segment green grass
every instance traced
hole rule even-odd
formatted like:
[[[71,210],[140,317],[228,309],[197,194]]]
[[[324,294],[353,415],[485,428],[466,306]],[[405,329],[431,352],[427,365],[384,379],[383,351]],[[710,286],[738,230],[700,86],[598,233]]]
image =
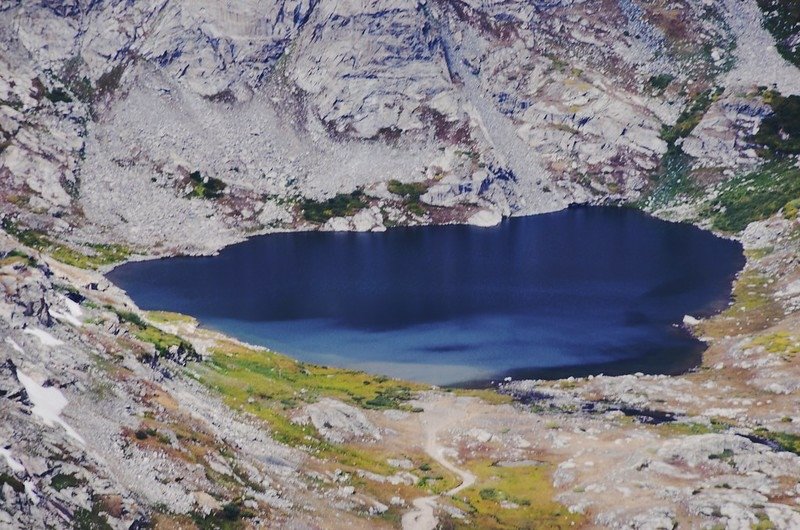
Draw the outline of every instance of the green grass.
[[[795,199],[788,202],[783,208],[783,213],[784,217],[788,220],[793,220],[797,219],[800,212],[800,199]]]
[[[340,465],[369,470],[377,473],[390,474],[394,472],[385,461],[387,455],[376,454],[374,449],[333,444],[324,440],[313,426],[300,424],[290,421],[294,412],[305,404],[314,402],[324,397],[330,397],[364,408],[413,410],[407,403],[413,392],[427,387],[355,371],[305,364],[268,350],[251,348],[228,341],[219,341],[216,347],[211,349],[211,359],[207,362],[193,367],[193,371],[201,382],[218,392],[230,407],[246,411],[265,421],[269,425],[272,438],[288,445],[305,448],[320,458],[328,458]]]
[[[713,337],[738,336],[744,334],[754,333],[765,329],[774,323],[774,319],[783,315],[783,308],[774,298],[770,280],[763,274],[753,269],[745,269],[733,285],[733,304],[720,314],[702,323],[697,330],[698,334]]]
[[[502,467],[493,465],[491,461],[477,461],[470,465],[470,469],[477,477],[477,483],[456,496],[455,503],[459,507],[465,499],[465,507],[469,514],[469,520],[465,521],[454,519],[450,521],[454,528],[480,528],[485,530],[540,529],[568,528],[579,525],[583,516],[570,513],[566,508],[553,500],[554,494],[551,479],[551,466],[547,465],[514,467]],[[504,501],[518,505],[513,508],[503,508]]]
[[[775,38],[778,51],[784,58],[800,67],[800,49],[792,47],[789,43],[794,35],[800,32],[800,3],[795,0],[757,0],[759,6],[764,14],[763,25]]]
[[[164,331],[146,322],[136,314],[131,312],[117,310],[112,308],[122,322],[127,323],[131,332],[137,339],[152,344],[158,353],[164,356],[168,355],[170,348],[176,347],[186,353],[191,357],[199,357],[194,348],[189,342],[178,336]]]
[[[659,431],[666,436],[680,436],[699,435],[724,432],[730,428],[729,424],[713,419],[708,424],[693,422],[675,422],[665,423],[658,426]]]
[[[334,217],[351,216],[361,209],[367,206],[367,202],[361,190],[356,190],[348,194],[338,194],[334,197],[325,201],[318,201],[307,199],[301,202],[301,206],[304,218],[308,221],[321,224]]]
[[[222,196],[227,186],[224,182],[219,179],[209,176],[203,177],[199,171],[193,171],[189,176],[193,186],[191,196],[206,199],[215,199]]]
[[[403,183],[397,180],[390,180],[387,185],[388,191],[393,194],[398,195],[409,201],[419,201],[420,197],[426,192],[428,188],[427,184],[419,182],[407,183]]]
[[[49,255],[60,262],[80,268],[95,270],[101,267],[121,262],[127,259],[131,254],[131,250],[123,245],[113,244],[89,244],[84,246],[91,253],[84,253],[63,244],[54,241],[38,231],[21,228],[5,218],[2,223],[2,229],[25,245]]]
[[[189,324],[196,321],[193,317],[179,313],[164,311],[148,311],[146,314],[149,320],[157,323],[166,324]]]
[[[668,144],[667,152],[662,159],[658,168],[651,177],[654,182],[654,186],[652,190],[646,197],[637,202],[637,206],[652,210],[672,205],[680,198],[697,198],[702,195],[703,189],[695,180],[692,175],[692,157],[684,153],[678,144],[678,140],[688,137],[701,120],[710,106],[723,93],[721,88],[707,90],[696,95],[679,117],[675,124],[671,126],[663,125],[660,137]],[[667,82],[666,78],[661,79],[651,78],[651,83],[660,86]]]
[[[375,376],[356,371],[306,364],[269,350],[249,348],[230,342],[222,342],[212,350],[211,364],[215,370],[206,373],[206,377],[221,385],[226,394],[243,401],[251,397],[282,404],[292,407],[304,402],[313,402],[322,397],[333,397],[352,404],[375,409],[410,409],[406,402],[412,398],[412,392],[428,387],[379,376]]]
[[[727,232],[740,232],[750,223],[768,218],[800,197],[800,170],[795,165],[795,161],[791,159],[777,159],[768,162],[753,172],[736,177],[724,183],[717,197],[710,201],[700,214],[711,219],[714,227],[719,230]]]
[[[764,119],[758,131],[750,140],[761,146],[761,155],[767,160],[762,166],[749,173],[735,177],[723,184],[717,197],[710,201],[700,214],[711,219],[715,228],[727,232],[737,232],[743,230],[749,223],[765,219],[782,210],[785,217],[789,219],[796,218],[800,209],[800,172],[794,155],[800,154],[800,97],[794,96],[784,97],[773,91],[761,92],[765,102],[771,106],[773,113]]]
[[[757,428],[752,432],[757,436],[770,440],[778,444],[778,445],[782,450],[800,455],[800,435],[793,434],[784,432],[770,431],[764,428]]]
[[[756,337],[750,342],[750,347],[764,347],[765,350],[770,353],[782,355],[790,358],[795,356],[800,353],[800,337],[796,337],[786,332],[770,333]]]

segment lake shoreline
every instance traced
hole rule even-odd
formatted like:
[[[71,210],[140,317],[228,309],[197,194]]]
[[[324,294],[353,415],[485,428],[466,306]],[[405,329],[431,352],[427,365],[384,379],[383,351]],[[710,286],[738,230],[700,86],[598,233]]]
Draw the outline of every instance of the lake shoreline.
[[[188,270],[194,270],[199,263],[209,263],[213,260],[220,260],[227,261],[229,266],[238,267],[231,262],[251,262],[254,256],[248,256],[243,249],[253,249],[249,252],[261,252],[254,249],[272,247],[277,255],[298,252],[298,248],[307,244],[302,241],[316,242],[327,241],[328,254],[333,255],[339,253],[344,255],[335,258],[341,260],[350,260],[352,255],[357,255],[371,263],[380,257],[376,258],[385,246],[391,244],[387,242],[409,239],[411,241],[423,242],[429,238],[437,238],[446,237],[441,234],[460,234],[461,239],[467,238],[472,244],[485,245],[490,241],[514,234],[525,226],[541,226],[538,230],[543,233],[536,236],[542,238],[537,245],[556,245],[555,249],[562,244],[562,229],[566,229],[579,247],[593,245],[594,254],[599,256],[605,253],[606,245],[592,240],[595,236],[613,241],[616,239],[613,230],[610,226],[603,228],[597,228],[603,225],[603,216],[606,216],[606,221],[612,218],[619,224],[620,230],[644,230],[644,226],[652,226],[649,230],[655,230],[649,237],[653,237],[662,230],[666,233],[675,233],[667,244],[666,239],[663,244],[673,245],[680,244],[672,240],[679,234],[683,234],[688,240],[701,239],[704,244],[694,244],[700,254],[708,251],[701,248],[712,241],[719,249],[727,247],[722,246],[723,239],[695,227],[687,223],[663,222],[659,219],[635,209],[612,207],[582,206],[576,206],[549,214],[511,218],[493,228],[476,228],[462,225],[452,226],[399,227],[378,235],[372,235],[347,232],[343,233],[307,232],[276,234],[252,238],[240,244],[229,247],[217,254],[215,258],[201,257],[178,257],[168,263],[173,264],[179,263]],[[669,332],[683,334],[683,341],[679,351],[683,351],[682,356],[691,361],[678,363],[661,363],[652,369],[632,361],[630,354],[623,354],[623,358],[609,359],[604,362],[571,362],[562,364],[552,363],[548,366],[542,367],[509,367],[503,372],[493,374],[489,372],[480,377],[456,377],[450,381],[442,380],[428,380],[427,382],[437,384],[465,386],[483,386],[493,380],[497,381],[509,377],[516,379],[523,377],[545,378],[549,379],[573,376],[582,376],[601,373],[616,374],[641,372],[646,373],[659,373],[673,375],[681,374],[698,366],[702,360],[702,352],[705,347],[696,337],[691,336],[688,330],[679,329]],[[214,308],[213,316],[218,321],[213,327],[225,333],[234,335],[250,342],[254,342],[308,362],[320,364],[338,364],[334,361],[306,355],[299,351],[290,347],[281,347],[281,340],[265,340],[264,336],[258,336],[253,326],[249,324],[244,327],[233,328],[229,322],[221,322],[229,318]],[[716,279],[715,295],[703,300],[703,308],[695,305],[685,308],[686,312],[680,311],[671,317],[670,322],[678,323],[683,319],[684,315],[690,313],[694,316],[702,317],[711,316],[726,306],[730,299],[730,286],[740,268],[727,267],[731,269],[725,273],[724,285],[719,283],[722,280]],[[209,314],[197,313],[191,306],[181,305],[172,305],[168,307],[161,307],[156,299],[163,294],[158,290],[150,289],[149,296],[157,301],[139,299],[139,305],[146,309],[165,309],[188,314],[199,317],[201,324],[214,324],[213,319],[209,320]],[[392,295],[384,295],[384,300],[392,300],[402,307],[406,307],[410,303],[417,305],[415,312],[425,313],[425,307],[431,304],[435,306],[439,303],[435,295],[431,295],[428,291],[435,293],[439,286],[435,282],[426,288],[419,288],[417,296],[423,297],[415,302],[408,300],[404,302]],[[277,270],[267,273],[262,270],[265,264],[257,265],[249,264],[233,275],[247,275],[251,278],[251,282],[256,282],[260,274],[270,274],[275,278],[280,278],[280,284],[291,280],[295,273],[291,272],[295,263],[287,264],[283,273]],[[296,297],[302,299],[316,297],[312,292],[303,293],[307,286],[301,283],[296,285],[296,290],[294,291],[285,287],[281,289],[283,304],[290,303],[290,305],[303,305],[304,301],[295,301]],[[400,253],[380,267],[373,266],[370,273],[362,272],[372,281],[371,274],[376,274],[381,277],[383,269],[391,269],[394,263],[398,262],[405,263],[406,268],[420,268],[411,262],[406,263],[402,253]],[[243,291],[236,298],[241,298],[242,302],[228,303],[218,299],[217,306],[220,302],[227,303],[228,308],[234,315],[241,311],[239,306],[243,305],[264,304],[257,300],[247,301],[247,293],[253,284],[239,288]],[[628,274],[636,276],[638,270],[636,266],[616,262],[613,266],[606,264],[607,268],[628,267],[626,273],[615,272],[614,277],[621,287],[628,283]],[[231,271],[224,272],[220,269],[206,279],[198,280],[197,285],[216,283],[230,281],[224,277],[231,275]],[[522,245],[523,239],[517,244],[508,243],[489,252],[499,256],[512,256],[517,248]],[[324,316],[326,318],[341,319],[342,315],[355,310],[345,305],[334,311],[329,311],[323,315],[308,314],[310,317],[317,318]],[[127,266],[107,274],[107,278],[126,288],[124,274],[133,266]],[[424,253],[438,252],[442,254],[442,260],[453,260],[454,256],[449,256],[449,251],[443,252],[438,248],[438,244],[427,242]],[[168,270],[170,266],[162,259],[155,265],[137,265],[137,267],[144,267],[150,271],[149,276],[161,270]],[[326,254],[306,258],[295,258],[297,263],[314,263],[332,259]],[[377,347],[386,347],[382,343],[399,345],[397,337],[388,335],[382,339],[377,339]],[[551,276],[558,276],[558,270],[564,267],[550,263],[551,271],[541,279],[546,283],[551,281]],[[386,276],[386,283],[392,282],[400,284],[414,284],[419,280],[410,277],[400,280]],[[515,260],[510,258],[501,262],[489,264],[487,271],[491,270],[493,275],[505,273],[495,271],[497,266],[509,266],[506,262]],[[174,282],[160,282],[160,287],[165,291],[173,288],[174,283],[180,283],[182,274],[175,276]],[[439,356],[448,358],[450,345],[446,350],[443,342],[442,347],[436,346],[433,351]],[[589,289],[595,281],[593,274],[595,270],[582,271],[588,283]],[[498,304],[496,300],[487,299],[479,302],[473,301],[476,306],[487,307]],[[388,373],[393,377],[408,378],[407,371],[401,368]],[[647,259],[646,252],[633,243],[627,244],[626,248],[630,248],[634,251],[646,253],[637,259]],[[318,344],[314,348],[322,354],[323,350],[327,354],[336,353],[336,348],[327,348]],[[320,287],[324,285],[324,289],[330,289],[328,273],[325,278],[315,280]],[[367,250],[362,241],[384,242],[374,249]],[[335,296],[324,301],[323,305],[338,304],[341,302]],[[176,297],[180,299],[179,293],[175,292],[165,298],[167,302],[173,304]],[[466,278],[461,282],[465,285],[474,285],[478,278]],[[548,304],[567,304],[567,302],[561,302],[559,296],[554,299],[548,299]],[[446,274],[443,269],[437,274],[445,274],[448,279],[453,274],[454,268],[450,267]],[[666,290],[668,295],[673,289],[681,292],[684,288],[680,285],[676,285]],[[653,259],[653,266],[669,269],[660,263],[660,259]],[[350,365],[344,364],[353,369],[368,369],[357,363]],[[338,270],[335,261],[326,265],[327,269]],[[691,263],[685,274],[691,274],[691,270],[697,267],[698,263]],[[587,230],[594,235],[585,236],[575,230]],[[453,330],[449,335],[455,340],[461,333]],[[744,260],[739,249],[739,256],[736,260],[744,267]],[[351,285],[350,289],[359,290],[360,280]],[[647,237],[641,244],[644,248],[652,244]],[[572,219],[573,227],[569,229],[569,224],[564,226],[557,224],[565,222],[569,223],[568,219]],[[391,358],[400,350],[396,350],[386,353],[387,358]],[[663,255],[663,260],[668,261],[671,255],[672,250]],[[273,334],[286,333],[281,329],[277,329],[273,326]],[[475,251],[471,250],[457,255],[462,256],[468,256]],[[358,318],[370,320],[369,315],[360,314]],[[505,274],[512,275],[519,272],[509,269]],[[706,289],[705,283],[701,282],[695,287]],[[456,289],[456,297],[463,297],[463,293]],[[447,243],[445,238],[441,243],[452,246],[455,242]],[[655,246],[647,252],[658,251],[658,247]],[[640,361],[644,356],[640,354],[635,357]],[[420,300],[424,300],[429,297],[428,302],[420,304]],[[437,320],[443,316],[435,312]],[[351,266],[356,262],[346,261]],[[629,316],[624,318],[639,318],[641,317]],[[428,362],[420,358],[417,362]],[[635,232],[628,235],[629,238],[634,236]],[[477,257],[468,259],[480,261]],[[229,298],[228,294],[218,296]],[[294,243],[286,243],[290,238]],[[580,238],[589,238],[585,242]],[[433,265],[429,263],[424,267],[429,267]],[[682,253],[683,249],[677,251],[678,254]],[[376,283],[372,288],[379,288]],[[507,308],[503,307],[502,311],[506,312]],[[687,354],[686,349],[693,350]],[[376,321],[379,326],[385,325]],[[678,281],[677,276],[672,282]],[[570,311],[565,306],[564,311]],[[280,319],[285,318],[275,314]],[[292,332],[298,335],[300,331]],[[506,329],[501,326],[498,330]],[[385,307],[381,311],[388,311]],[[357,281],[352,278],[348,281]],[[591,259],[587,257],[578,259]],[[296,244],[301,244],[297,249]],[[599,212],[607,212],[600,215]],[[568,261],[576,258],[568,258]],[[629,283],[635,283],[632,279]],[[341,248],[350,249],[345,251]],[[584,222],[579,220],[585,218]],[[529,343],[534,345],[535,341]],[[616,355],[620,357],[621,352]],[[461,364],[458,360],[454,362]],[[601,215],[601,217],[591,217]],[[714,259],[708,261],[718,261]],[[349,291],[345,290],[343,294]],[[621,314],[618,318],[622,318]]]

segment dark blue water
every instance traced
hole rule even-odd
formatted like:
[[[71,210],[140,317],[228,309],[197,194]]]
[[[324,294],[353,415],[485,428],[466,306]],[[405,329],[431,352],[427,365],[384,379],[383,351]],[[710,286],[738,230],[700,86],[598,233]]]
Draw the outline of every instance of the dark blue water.
[[[126,290],[141,308],[177,311],[197,317],[204,325],[310,362],[347,367],[440,384],[480,382],[506,377],[556,377],[605,373],[678,373],[698,365],[703,346],[677,326],[685,314],[706,315],[726,307],[734,274],[745,264],[740,246],[687,225],[659,221],[627,208],[579,207],[551,214],[507,220],[493,229],[459,226],[399,228],[382,233],[288,233],[263,236],[226,248],[216,257],[182,257],[123,265],[110,273],[109,279]]]

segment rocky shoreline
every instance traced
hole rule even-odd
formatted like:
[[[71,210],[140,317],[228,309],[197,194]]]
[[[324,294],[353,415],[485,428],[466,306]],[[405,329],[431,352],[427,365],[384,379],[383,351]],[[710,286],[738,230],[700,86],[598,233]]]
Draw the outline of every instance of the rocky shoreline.
[[[800,75],[791,48],[797,28],[781,28],[782,0],[772,0],[762,19],[761,1],[587,2],[316,2],[282,0],[266,9],[257,2],[159,2],[38,4],[10,1],[0,7],[0,267],[0,526],[14,528],[494,528],[545,527],[624,528],[800,528],[800,372],[800,231],[795,107]],[[198,327],[191,316],[142,311],[100,273],[128,260],[211,253],[252,235],[299,229],[380,230],[397,225],[460,223],[492,225],[502,217],[558,210],[572,203],[628,203],[664,219],[689,222],[742,241],[748,262],[734,284],[731,307],[709,318],[685,322],[708,345],[701,367],[680,376],[631,375],[507,382],[495,391],[445,390],[296,361]]]

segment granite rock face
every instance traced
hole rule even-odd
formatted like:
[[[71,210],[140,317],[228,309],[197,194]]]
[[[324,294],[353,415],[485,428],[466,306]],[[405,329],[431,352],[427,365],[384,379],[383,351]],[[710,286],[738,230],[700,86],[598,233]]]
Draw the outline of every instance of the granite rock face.
[[[482,208],[508,215],[552,211],[570,203],[636,199],[645,191],[668,147],[663,134],[703,91],[723,87],[706,116],[684,142],[684,150],[705,167],[753,165],[755,156],[746,137],[769,111],[755,98],[741,97],[757,84],[774,84],[785,93],[800,92],[800,73],[778,55],[755,2],[683,0],[666,4],[628,0],[600,1],[475,2],[455,0],[407,1],[401,0],[190,2],[143,2],[3,3],[0,38],[6,51],[0,61],[0,124],[3,140],[0,162],[4,213],[79,242],[125,241],[136,247],[210,252],[251,232],[291,227],[303,222],[297,199],[322,200],[363,187],[367,191],[391,180],[424,182],[428,190],[412,216],[384,214],[390,223],[465,222]],[[199,193],[191,175],[222,180],[225,191],[211,200]],[[386,224],[363,220],[337,222],[336,228],[368,229]],[[387,212],[404,206],[377,198],[367,206]]]
[[[800,94],[800,70],[783,58],[755,0],[438,0],[44,1],[0,0],[0,411],[0,528],[66,527],[99,515],[114,528],[147,528],[150,516],[171,516],[175,524],[233,509],[246,510],[252,526],[368,528],[392,520],[418,501],[424,451],[451,471],[471,460],[551,466],[556,499],[597,526],[617,528],[706,527],[798,527],[797,362],[800,299],[795,220],[777,214],[739,233],[748,251],[751,305],[691,324],[711,343],[702,372],[679,377],[631,375],[506,384],[518,403],[379,412],[343,402],[344,394],[284,405],[298,414],[285,428],[319,434],[328,445],[361,444],[403,472],[356,471],[357,482],[328,454],[277,442],[270,429],[195,380],[207,345],[223,339],[194,329],[159,355],[155,343],[141,340],[128,318],[136,306],[96,272],[71,268],[37,251],[69,257],[109,252],[109,242],[141,256],[210,253],[254,233],[298,229],[381,231],[392,225],[459,222],[493,227],[505,216],[553,211],[574,203],[628,202],[645,198],[644,206],[664,216],[691,218],[692,208],[669,190],[654,200],[673,163],[684,166],[695,196],[712,197],[723,183],[764,163],[752,137],[772,110],[766,93]],[[367,483],[410,486],[385,498],[364,493]],[[438,517],[473,517],[442,498]],[[430,404],[462,400],[431,391]],[[670,417],[665,426],[649,425],[648,413]],[[796,45],[796,30],[778,45]],[[392,508],[391,519],[370,519]]]

